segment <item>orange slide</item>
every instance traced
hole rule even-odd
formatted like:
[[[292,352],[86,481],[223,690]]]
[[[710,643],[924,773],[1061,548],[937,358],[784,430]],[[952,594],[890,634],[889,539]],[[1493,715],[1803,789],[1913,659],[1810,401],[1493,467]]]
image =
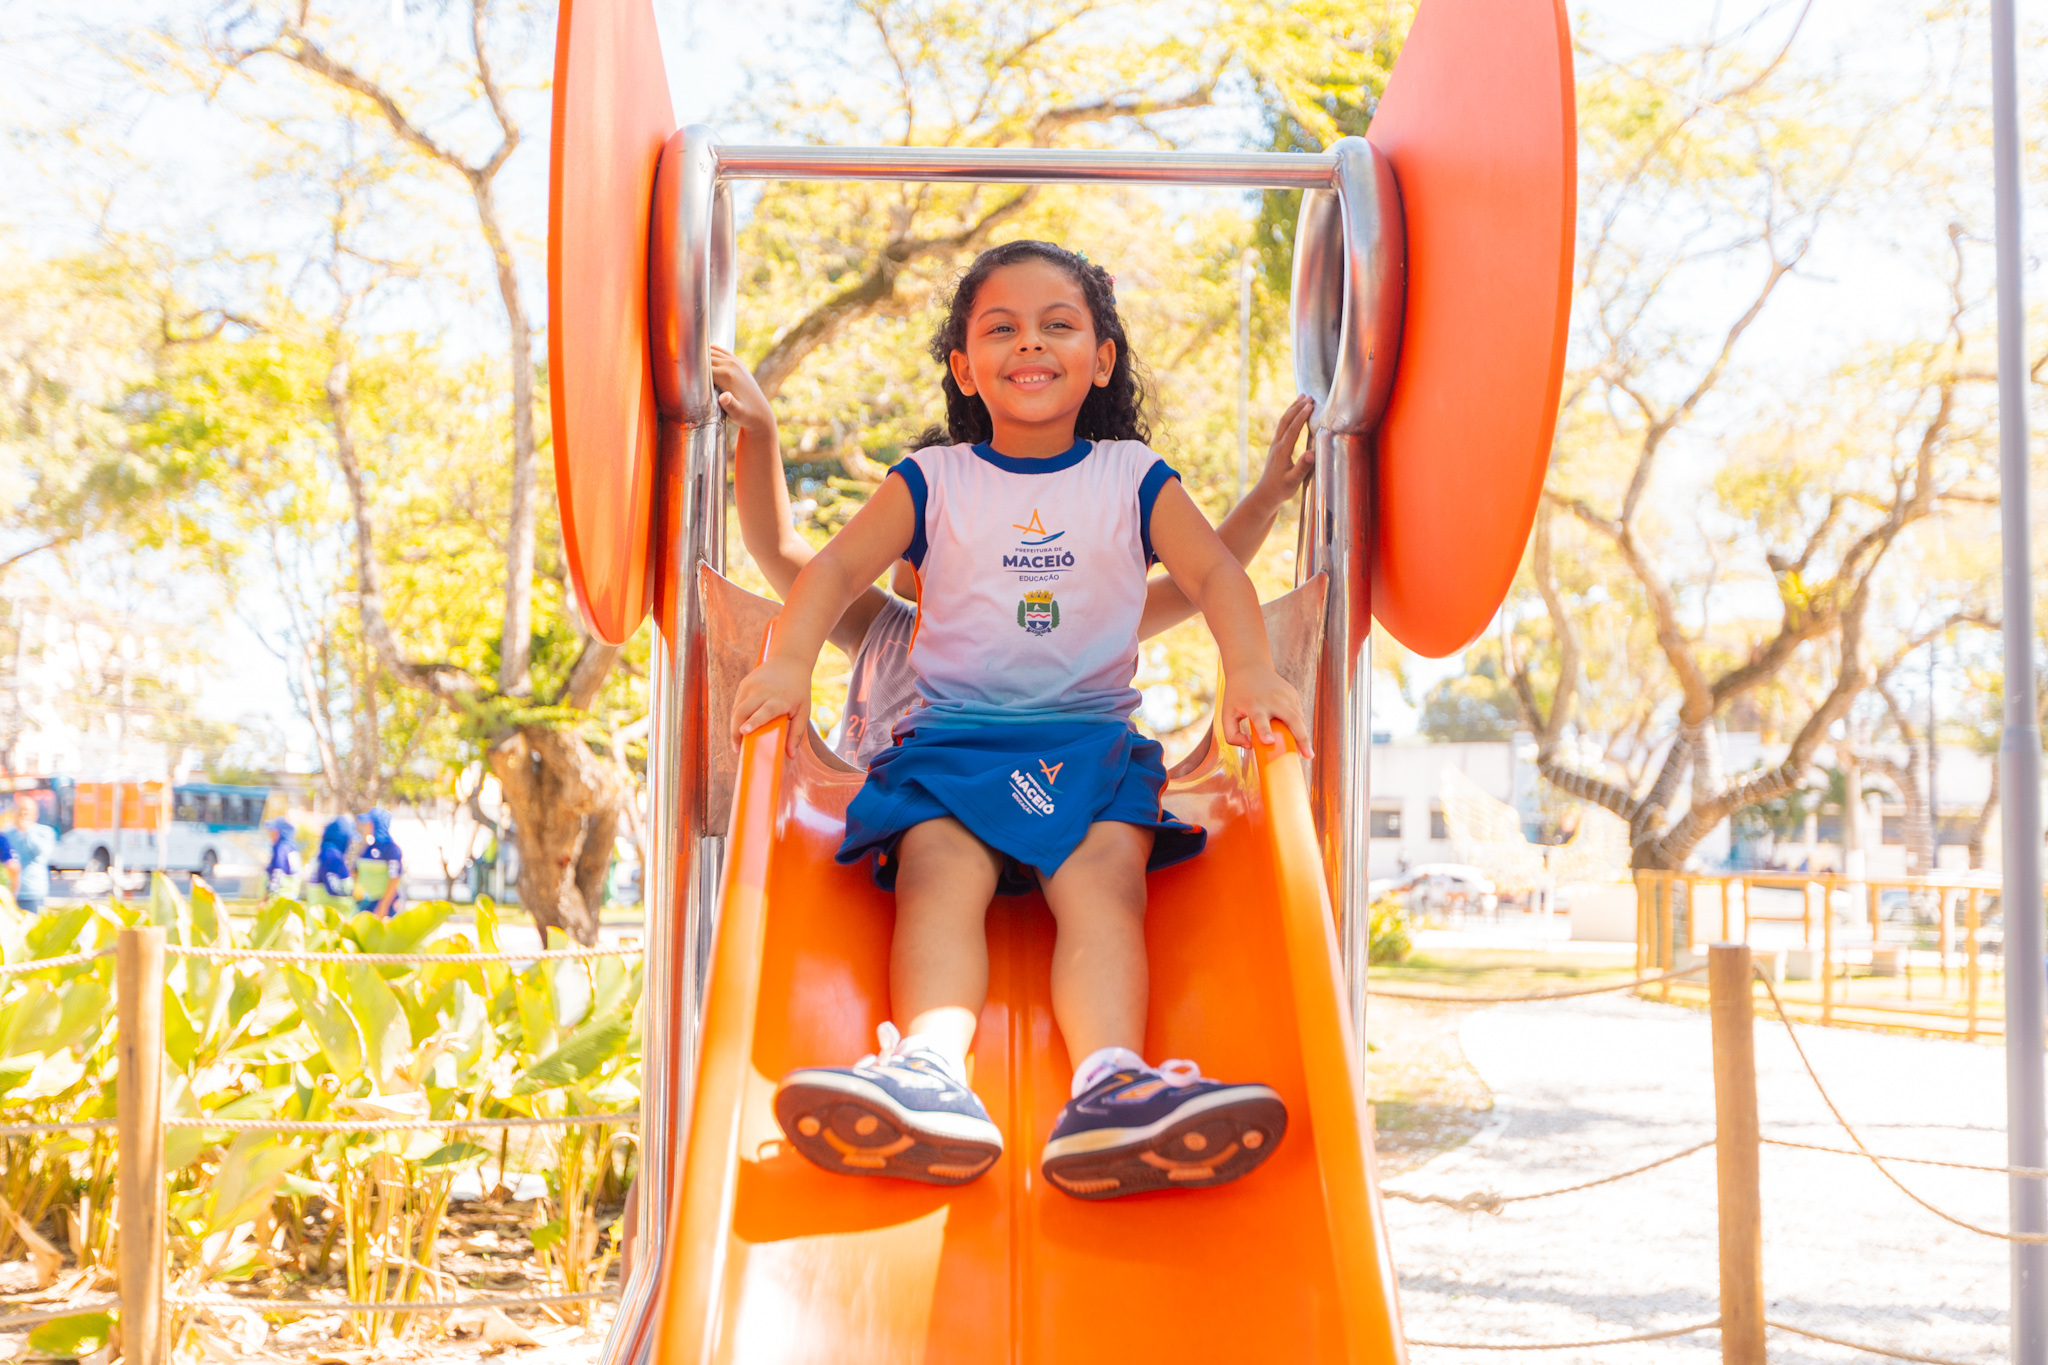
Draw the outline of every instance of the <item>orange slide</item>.
[[[735,762],[722,741],[733,685],[756,658],[775,607],[723,579],[724,452],[702,348],[731,319],[732,225],[705,129],[676,134],[650,0],[561,0],[550,183],[549,346],[557,485],[576,602],[596,637],[620,643],[656,614],[648,950],[638,1259],[603,1358],[607,1365],[882,1365],[1404,1361],[1395,1279],[1381,1220],[1362,1085],[1363,860],[1348,865],[1346,919],[1332,916],[1331,879],[1365,815],[1362,609],[1420,652],[1452,652],[1482,631],[1512,579],[1539,495],[1554,423],[1571,279],[1574,149],[1571,56],[1561,0],[1424,0],[1368,137],[1397,182],[1406,252],[1374,287],[1406,296],[1390,403],[1378,429],[1329,433],[1347,488],[1314,561],[1340,576],[1329,594],[1322,574],[1266,608],[1278,662],[1324,726],[1345,713],[1349,758],[1326,753],[1316,788],[1290,741],[1256,753],[1208,742],[1173,773],[1166,804],[1211,833],[1203,856],[1150,877],[1148,1056],[1194,1058],[1209,1075],[1271,1083],[1288,1105],[1288,1131],[1272,1158],[1240,1183],[1085,1203],[1047,1186],[1037,1156],[1067,1094],[1072,1065],[1049,1008],[1052,919],[1039,897],[999,899],[989,915],[992,984],[971,1064],[973,1085],[1005,1132],[1006,1154],[978,1180],[952,1188],[826,1174],[787,1147],[770,1111],[775,1081],[797,1065],[844,1064],[873,1049],[886,998],[893,899],[832,859],[859,779],[812,735],[788,758],[780,725],[751,737]],[[698,1010],[698,936],[715,928]]]
[[[981,1179],[955,1189],[826,1174],[782,1142],[769,1105],[776,1079],[797,1064],[844,1063],[874,1048],[875,1025],[888,1017],[887,966],[894,905],[861,868],[835,865],[845,809],[861,779],[808,746],[786,759],[781,725],[749,737],[740,761],[680,1200],[668,1230],[674,1253],[651,1358],[661,1362],[904,1362],[1401,1361],[1393,1282],[1378,1214],[1356,1045],[1343,1010],[1337,947],[1299,755],[1281,746],[1255,756],[1215,744],[1170,786],[1168,805],[1212,832],[1202,857],[1151,877],[1148,931],[1152,981],[1149,1053],[1196,1058],[1209,1074],[1270,1082],[1288,1104],[1289,1128],[1277,1154],[1246,1180],[1210,1190],[1084,1203],[1047,1185],[1036,1157],[1067,1095],[1072,1068],[1048,1000],[1053,923],[1040,897],[999,899],[990,915],[991,990],[971,1064],[973,1084],[1005,1131],[1007,1152]]]

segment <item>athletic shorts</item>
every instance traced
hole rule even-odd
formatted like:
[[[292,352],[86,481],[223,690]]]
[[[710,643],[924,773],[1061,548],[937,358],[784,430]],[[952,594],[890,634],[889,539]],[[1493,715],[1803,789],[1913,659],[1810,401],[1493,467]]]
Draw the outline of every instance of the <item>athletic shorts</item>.
[[[894,889],[899,839],[910,827],[951,815],[1005,859],[996,893],[1013,896],[1037,890],[1036,872],[1052,876],[1098,821],[1126,823],[1155,833],[1148,871],[1183,861],[1201,853],[1207,833],[1166,813],[1159,800],[1166,781],[1161,746],[1118,722],[1059,722],[915,730],[874,758],[863,786],[848,808],[846,837],[836,857],[844,865],[874,855],[873,876],[878,887]]]

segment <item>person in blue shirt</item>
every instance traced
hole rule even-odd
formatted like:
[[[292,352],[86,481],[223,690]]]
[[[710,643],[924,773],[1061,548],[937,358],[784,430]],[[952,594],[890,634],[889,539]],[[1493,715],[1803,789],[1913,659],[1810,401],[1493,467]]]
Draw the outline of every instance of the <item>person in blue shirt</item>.
[[[32,794],[24,792],[14,794],[14,827],[6,832],[7,865],[17,904],[28,913],[39,913],[50,894],[50,861],[58,839],[53,828],[41,822],[40,806]]]
[[[351,823],[346,816],[336,816],[323,830],[321,843],[307,888],[308,903],[329,905],[340,908],[352,905],[355,889],[348,858],[351,839]]]
[[[395,915],[402,904],[403,853],[391,837],[391,816],[380,806],[358,816],[357,823],[364,845],[357,858],[355,870],[357,909],[384,917]]]
[[[279,817],[266,822],[265,827],[272,836],[272,847],[266,870],[267,889],[272,896],[291,895],[300,871],[296,842],[296,830],[289,820]]]

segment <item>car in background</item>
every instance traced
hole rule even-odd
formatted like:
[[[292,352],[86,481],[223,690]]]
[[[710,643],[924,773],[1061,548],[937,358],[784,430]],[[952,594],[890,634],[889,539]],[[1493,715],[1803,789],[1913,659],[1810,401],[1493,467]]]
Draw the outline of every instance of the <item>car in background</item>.
[[[1420,914],[1473,913],[1494,914],[1498,912],[1499,900],[1496,883],[1475,866],[1450,863],[1428,863],[1412,866],[1386,886],[1387,891],[1406,894],[1409,911]]]

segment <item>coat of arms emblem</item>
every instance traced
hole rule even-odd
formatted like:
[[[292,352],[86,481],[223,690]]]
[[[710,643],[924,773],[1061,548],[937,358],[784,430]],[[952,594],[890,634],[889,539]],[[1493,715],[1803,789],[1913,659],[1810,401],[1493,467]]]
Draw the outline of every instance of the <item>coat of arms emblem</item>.
[[[1051,590],[1035,590],[1025,593],[1019,605],[1017,615],[1018,624],[1030,633],[1036,635],[1045,635],[1058,626],[1060,621],[1060,612]]]

